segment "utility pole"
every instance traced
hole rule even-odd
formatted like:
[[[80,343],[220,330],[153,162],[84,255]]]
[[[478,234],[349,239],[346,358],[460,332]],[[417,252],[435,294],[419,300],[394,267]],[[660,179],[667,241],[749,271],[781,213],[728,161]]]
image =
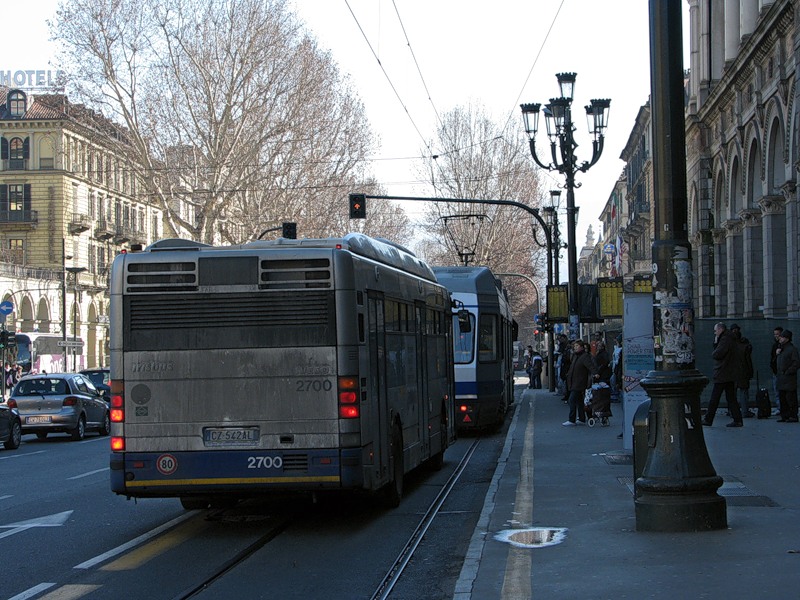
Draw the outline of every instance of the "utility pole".
[[[648,421],[649,450],[642,474],[635,482],[636,531],[693,531],[725,529],[727,525],[726,501],[716,493],[723,480],[715,472],[705,445],[700,409],[700,394],[709,381],[694,366],[692,262],[687,223],[688,217],[685,141],[685,115],[682,56],[681,0],[650,0],[651,106],[652,112],[655,240],[653,244],[654,340],[656,351],[656,367],[640,382],[652,401]]]

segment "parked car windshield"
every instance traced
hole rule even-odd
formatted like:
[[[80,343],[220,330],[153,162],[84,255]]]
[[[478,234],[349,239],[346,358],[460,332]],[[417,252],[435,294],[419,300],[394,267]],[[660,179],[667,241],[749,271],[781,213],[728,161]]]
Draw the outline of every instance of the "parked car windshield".
[[[66,380],[62,379],[48,378],[36,378],[34,379],[24,379],[19,382],[13,393],[14,396],[62,395],[70,393]]]

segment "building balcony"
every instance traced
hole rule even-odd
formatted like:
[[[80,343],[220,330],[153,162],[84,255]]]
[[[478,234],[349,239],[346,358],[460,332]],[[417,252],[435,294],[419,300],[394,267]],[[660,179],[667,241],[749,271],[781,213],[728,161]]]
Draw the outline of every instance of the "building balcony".
[[[129,226],[118,225],[113,236],[113,240],[115,244],[123,244],[131,241],[132,236],[132,232]]]
[[[147,237],[145,232],[140,230],[131,230],[131,234],[130,241],[131,244],[141,244],[142,246],[146,245],[147,241]]]
[[[86,215],[73,215],[72,220],[69,225],[69,233],[73,235],[77,235],[91,229],[91,219]]]
[[[106,240],[115,236],[115,227],[107,221],[103,220],[99,220],[94,232],[94,237],[99,240]]]
[[[26,225],[32,227],[38,226],[38,211],[28,210],[2,210],[0,213],[0,225]]]

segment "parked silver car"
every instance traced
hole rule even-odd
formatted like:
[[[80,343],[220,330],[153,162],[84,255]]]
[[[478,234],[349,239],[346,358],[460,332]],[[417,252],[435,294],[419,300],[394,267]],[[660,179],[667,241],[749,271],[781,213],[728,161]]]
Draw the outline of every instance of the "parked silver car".
[[[97,430],[100,435],[108,435],[110,427],[109,407],[102,395],[86,376],[76,373],[56,373],[27,376],[21,379],[15,386],[8,402],[11,407],[16,407],[21,417],[23,433],[35,433],[39,439],[44,439],[50,432],[65,432],[70,434],[74,440],[82,440],[87,430]]]

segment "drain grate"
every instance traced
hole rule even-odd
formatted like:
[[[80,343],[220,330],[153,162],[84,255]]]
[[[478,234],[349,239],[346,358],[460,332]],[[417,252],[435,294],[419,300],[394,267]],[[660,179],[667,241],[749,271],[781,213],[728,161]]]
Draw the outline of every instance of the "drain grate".
[[[718,490],[719,495],[726,498],[726,502],[728,506],[751,507],[778,507],[779,505],[770,498],[766,496],[756,494],[739,481],[733,480],[724,480],[722,485]],[[619,482],[627,487],[632,495],[634,492],[634,481],[633,477],[616,477]]]

